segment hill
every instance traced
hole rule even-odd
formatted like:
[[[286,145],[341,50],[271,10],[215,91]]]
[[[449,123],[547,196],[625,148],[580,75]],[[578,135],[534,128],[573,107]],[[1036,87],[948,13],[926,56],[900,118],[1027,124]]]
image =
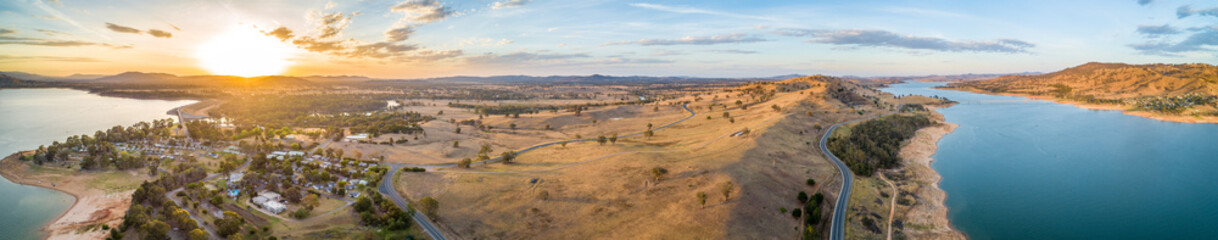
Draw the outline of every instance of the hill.
[[[205,75],[195,76],[179,76],[171,74],[160,73],[127,72],[121,74],[98,78],[94,80],[83,82],[93,84],[130,85],[165,86],[196,86],[219,87],[282,87],[286,88],[299,87],[307,87],[315,84],[302,78],[283,76],[265,76],[248,78],[235,76]]]
[[[966,82],[950,84],[945,88],[980,92],[1027,96],[1073,103],[1091,108],[1114,109],[1144,112],[1139,115],[1159,115],[1158,119],[1168,120],[1167,116],[1178,115],[1191,116],[1194,121],[1218,116],[1215,99],[1218,94],[1218,66],[1203,64],[1156,64],[1134,65],[1119,63],[1099,63],[1093,62],[1051,73],[1035,75],[1016,75],[1004,76],[986,81]]]

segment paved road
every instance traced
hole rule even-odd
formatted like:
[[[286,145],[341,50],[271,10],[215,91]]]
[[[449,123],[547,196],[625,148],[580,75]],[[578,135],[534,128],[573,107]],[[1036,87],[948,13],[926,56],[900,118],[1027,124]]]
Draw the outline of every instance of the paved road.
[[[393,185],[395,174],[405,165],[397,164],[390,164],[391,168],[385,175],[378,187],[379,192],[388,197],[401,209],[407,209],[409,204],[399,195]],[[441,231],[437,229],[431,221],[422,214],[413,214],[412,219],[423,228],[426,233],[434,240],[446,240],[446,238]]]
[[[380,193],[389,197],[399,208],[406,209],[409,204],[401,196],[393,185],[393,178],[400,169],[404,167],[419,167],[426,168],[449,167],[456,167],[457,163],[424,165],[414,164],[403,164],[387,163],[390,169],[383,178],[377,189]],[[443,240],[447,239],[443,235],[425,215],[421,214],[415,214],[413,218],[425,231],[432,239],[439,240]],[[536,149],[559,144],[566,142],[577,142],[596,141],[598,138],[586,138],[584,139],[568,140],[551,142],[537,145],[517,151],[517,155],[525,153]],[[687,104],[683,104],[681,107],[691,115],[674,122],[652,129],[654,131],[666,128],[682,122],[696,116],[695,112],[688,108]],[[631,137],[643,134],[643,131],[619,136],[620,138]],[[485,161],[485,163],[491,163],[501,161],[503,157],[498,157]]]
[[[829,151],[826,145],[828,139],[835,128],[841,125],[875,118],[885,116],[892,113],[844,122],[833,125],[828,130],[822,137],[820,141],[820,147],[822,151],[837,167],[843,177],[842,187],[837,197],[832,216],[830,234],[830,240],[844,240],[844,226],[850,191],[852,186],[853,174],[851,170],[838,158],[833,153]]]

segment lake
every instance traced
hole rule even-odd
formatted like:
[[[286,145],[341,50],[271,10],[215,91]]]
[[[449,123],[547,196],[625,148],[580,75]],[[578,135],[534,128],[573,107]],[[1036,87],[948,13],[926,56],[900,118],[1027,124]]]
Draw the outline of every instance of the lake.
[[[41,145],[48,145],[53,141],[62,141],[72,135],[89,134],[118,125],[128,126],[138,122],[172,117],[165,112],[175,107],[191,104],[195,102],[191,100],[170,101],[154,100],[141,100],[98,96],[83,91],[64,89],[0,89],[0,154],[7,156],[18,151],[31,150]],[[5,239],[42,239],[45,235],[40,229],[70,208],[75,199],[67,194],[47,189],[16,184],[0,177],[0,231]]]
[[[1218,124],[1173,123],[1122,114],[1118,111],[1087,110],[1068,105],[1024,98],[930,89],[943,83],[903,83],[881,90],[899,95],[942,96],[962,103],[940,110],[948,122],[959,124],[959,128],[942,138],[932,167],[942,175],[941,188],[947,192],[946,204],[952,224],[972,239],[1218,239],[1218,160]]]

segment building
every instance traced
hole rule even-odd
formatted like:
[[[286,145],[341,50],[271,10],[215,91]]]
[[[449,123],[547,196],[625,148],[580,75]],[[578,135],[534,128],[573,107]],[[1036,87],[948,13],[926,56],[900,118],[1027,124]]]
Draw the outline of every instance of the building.
[[[350,135],[345,137],[343,141],[350,142],[357,142],[364,141],[368,140],[369,136],[369,135],[365,133],[361,133],[361,134]]]
[[[262,204],[263,208],[273,213],[277,214],[286,210],[286,206],[283,204],[276,201],[267,201]]]
[[[258,195],[262,197],[266,197],[269,201],[278,201],[281,199],[281,195],[277,193],[271,192],[260,192]]]

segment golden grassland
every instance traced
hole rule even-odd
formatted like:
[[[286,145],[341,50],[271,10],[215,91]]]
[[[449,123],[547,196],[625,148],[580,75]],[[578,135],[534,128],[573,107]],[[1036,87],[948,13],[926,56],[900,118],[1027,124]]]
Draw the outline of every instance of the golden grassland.
[[[626,238],[630,239],[681,238],[796,238],[800,236],[802,221],[779,209],[795,209],[803,205],[794,198],[800,190],[812,194],[819,189],[829,200],[838,193],[837,170],[815,147],[823,128],[838,122],[856,118],[891,110],[895,100],[884,100],[884,107],[864,106],[848,107],[825,95],[826,85],[816,77],[783,81],[810,83],[810,89],[776,93],[772,99],[742,109],[733,102],[755,103],[753,98],[720,91],[703,94],[698,102],[691,96],[676,101],[692,101],[689,107],[699,114],[686,121],[655,132],[655,137],[638,136],[619,139],[617,143],[584,142],[538,149],[521,155],[511,164],[475,164],[471,169],[447,168],[424,173],[402,173],[395,185],[409,199],[436,198],[440,203],[437,222],[449,235],[461,238]],[[688,115],[674,108],[662,108],[657,117],[647,106],[643,111],[634,110],[639,106],[597,108],[594,112],[618,112],[623,126],[621,134],[644,130],[647,121],[657,126]],[[552,116],[538,116],[518,126],[532,126],[571,114],[563,112]],[[708,194],[706,205],[701,205],[696,196],[700,191]],[[884,96],[881,92],[858,88],[866,96]],[[651,172],[656,168],[666,169],[667,173],[658,178]],[[817,179],[818,186],[804,185],[806,178]],[[584,133],[598,134],[599,129],[592,125]],[[748,134],[731,136],[746,128],[750,129]],[[768,90],[778,88],[774,85],[760,84]],[[572,131],[577,129],[561,128],[557,131]],[[733,89],[738,90],[754,86],[746,85]],[[824,213],[832,206],[825,204]],[[496,152],[508,149],[496,147]]]

